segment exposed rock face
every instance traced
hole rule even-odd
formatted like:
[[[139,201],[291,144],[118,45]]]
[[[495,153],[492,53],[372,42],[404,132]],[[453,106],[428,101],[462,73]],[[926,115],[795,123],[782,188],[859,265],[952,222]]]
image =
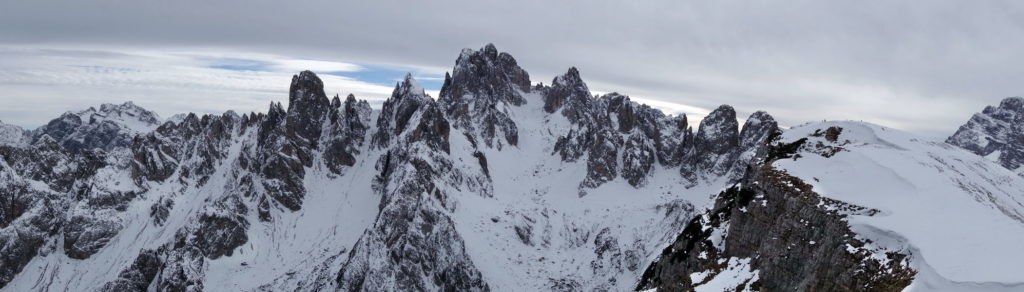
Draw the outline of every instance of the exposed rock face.
[[[395,143],[402,143],[398,139],[404,137],[411,140],[424,140],[432,148],[448,152],[448,137],[450,132],[449,125],[437,108],[437,103],[433,101],[410,75],[406,75],[404,81],[396,86],[391,97],[384,104],[380,115],[377,121],[377,131],[374,135],[372,143],[377,148],[386,148]],[[401,135],[407,130],[411,130],[412,135]],[[435,135],[429,135],[432,131]]]
[[[301,209],[305,191],[303,183],[307,167],[313,166],[315,152],[323,151],[326,165],[335,173],[340,174],[344,168],[355,164],[355,156],[367,133],[370,109],[368,103],[357,101],[351,95],[343,105],[338,99],[333,107],[323,91],[322,81],[312,72],[305,71],[293,77],[289,99],[289,107],[287,113],[280,104],[272,104],[266,116],[260,122],[256,145],[250,145],[240,159],[240,163],[254,174],[261,177],[259,187],[264,191],[260,200],[260,219],[270,220],[268,198],[289,210],[294,211]],[[252,178],[243,177],[244,188],[251,188]]]
[[[293,77],[289,92],[289,104],[287,118],[286,117],[288,134],[302,138],[310,143],[310,145],[316,145],[317,141],[321,135],[322,126],[325,120],[326,115],[330,108],[330,103],[323,89],[323,83],[312,71],[304,71]]]
[[[258,141],[250,157],[246,155],[243,159],[253,172],[263,177],[261,185],[265,192],[264,196],[267,196],[286,208],[293,211],[300,209],[305,189],[302,183],[305,172],[305,166],[312,166],[312,159],[311,144],[308,139],[295,136],[296,132],[290,132],[286,119],[288,115],[279,104],[272,104],[270,110],[260,126],[258,136]]]
[[[564,161],[575,161],[587,154],[588,175],[580,186],[580,196],[584,195],[587,189],[594,188],[620,176],[636,187],[642,187],[656,163],[670,167],[678,165],[683,153],[687,148],[689,132],[686,126],[686,116],[670,117],[650,107],[633,102],[626,96],[614,92],[600,97],[591,97],[586,84],[582,81],[577,68],[570,68],[566,74],[554,78],[550,87],[540,87],[545,101],[544,110],[550,113],[561,113],[573,126],[566,135],[559,138],[554,149]]]
[[[765,163],[751,166],[757,168],[739,183],[719,194],[713,208],[693,219],[672,244],[664,250],[658,260],[647,268],[637,290],[655,288],[667,291],[692,290],[713,280],[727,269],[741,269],[747,278],[738,280],[737,291],[857,291],[861,290],[882,291],[900,291],[910,283],[916,273],[910,268],[907,254],[874,247],[869,242],[858,238],[844,218],[852,214],[872,216],[880,211],[826,198],[814,192],[810,185],[771,166],[772,161],[799,157],[796,153],[807,140],[802,139],[791,143],[779,143],[765,150]],[[750,263],[742,266],[732,265],[738,262]]]
[[[581,78],[578,71],[575,67],[571,67],[566,73],[553,79],[552,84],[544,93],[544,110],[549,113],[554,113],[563,108],[562,114],[572,122],[578,122],[589,114],[581,111],[588,110],[589,99],[592,98],[588,88]]]
[[[959,128],[955,134],[948,138],[946,142],[993,160],[1024,177],[1024,98],[1018,97],[1010,97],[1001,101],[1000,105],[986,107],[983,111],[972,116],[968,122]]]
[[[110,150],[116,147],[125,147],[129,146],[134,135],[151,131],[159,125],[160,121],[158,115],[128,102],[120,105],[106,104],[101,105],[99,109],[93,108],[78,112],[67,112],[60,117],[33,131],[34,140],[40,139],[43,135],[47,135],[72,152],[95,149]]]
[[[77,156],[66,150],[50,137],[45,136],[33,145],[24,147],[0,146],[0,256],[0,286],[4,285],[23,269],[28,262],[39,253],[43,246],[61,231],[74,198],[70,194],[88,194],[88,188],[82,184],[77,183],[77,179],[87,180],[95,175],[97,169],[103,166],[102,159],[93,154]],[[103,229],[95,229],[93,237],[82,240],[82,244],[92,240],[103,241]],[[78,210],[91,209],[105,209],[101,207],[90,207],[87,202],[74,207]],[[39,186],[31,181],[46,181],[49,183]]]
[[[453,126],[475,137],[489,147],[500,149],[505,145],[514,146],[518,143],[518,129],[515,122],[509,115],[509,106],[521,106],[527,102],[522,95],[530,91],[530,81],[528,73],[520,68],[512,56],[503,52],[499,53],[492,43],[477,51],[464,49],[457,60],[451,76],[446,75],[440,94],[438,103],[445,113],[451,120]]]
[[[734,109],[727,105],[722,105],[710,113],[701,122],[697,132],[694,136],[692,147],[685,156],[681,170],[682,175],[692,182],[711,177],[716,177],[724,175],[729,171],[734,163],[735,151],[739,142],[739,130]]]
[[[570,131],[556,142],[555,150],[564,161],[575,161],[587,154],[588,175],[580,186],[580,196],[584,195],[588,189],[597,187],[617,177],[622,177],[635,187],[642,187],[656,164],[668,167],[681,166],[680,171],[692,186],[704,181],[720,177],[728,177],[734,180],[743,175],[745,164],[759,152],[765,138],[778,127],[773,118],[765,112],[757,112],[750,117],[743,133],[739,132],[735,111],[730,106],[724,105],[715,110],[702,121],[697,133],[693,134],[687,126],[686,115],[671,117],[647,106],[634,103],[626,96],[614,93],[595,98],[591,97],[585,84],[580,78],[578,70],[571,67],[567,73],[554,79],[550,87],[539,87],[544,95],[545,111],[552,113],[560,112],[572,125]]]
[[[365,100],[357,101],[354,95],[349,94],[343,104],[336,96],[332,102],[327,126],[330,139],[324,142],[324,157],[326,165],[336,174],[342,174],[345,167],[349,167],[354,165],[356,158],[360,153],[360,148],[369,130],[372,110]]]
[[[157,251],[151,250],[142,250],[131,265],[119,273],[117,279],[104,285],[103,290],[106,291],[128,292],[135,291],[147,291],[150,284],[158,274],[163,265],[160,255]]]
[[[62,218],[67,207],[60,198],[61,194],[34,189],[29,185],[28,181],[21,178],[5,163],[0,162],[0,203],[0,209],[4,209],[0,215],[0,267],[0,286],[6,285],[10,281],[36,256],[49,237],[57,233],[62,225]]]
[[[428,97],[409,75],[397,86],[392,96],[385,103],[378,122],[378,132],[374,137],[374,147],[386,148],[387,152],[377,163],[378,174],[373,189],[381,195],[379,219],[359,239],[336,278],[337,287],[346,291],[372,291],[385,290],[408,291],[490,291],[488,286],[466,253],[463,241],[449,215],[457,207],[449,199],[445,190],[462,186],[464,181],[461,171],[453,168],[449,157],[449,125],[433,100]]]

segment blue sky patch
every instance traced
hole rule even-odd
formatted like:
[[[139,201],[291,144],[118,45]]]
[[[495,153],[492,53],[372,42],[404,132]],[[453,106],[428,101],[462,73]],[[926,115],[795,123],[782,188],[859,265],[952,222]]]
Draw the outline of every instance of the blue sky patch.
[[[436,75],[415,73],[413,69],[390,66],[370,65],[358,64],[361,70],[353,71],[317,71],[318,74],[341,76],[351,78],[363,82],[391,87],[402,80],[407,72],[413,72],[413,76],[425,90],[439,90],[443,83],[443,75]],[[259,71],[272,72],[280,68],[275,68],[276,63],[250,59],[228,58],[209,59],[209,68],[237,71]]]
[[[270,71],[270,69],[273,64],[269,62],[246,59],[225,58],[223,59],[216,59],[211,62],[210,68],[238,71]]]
[[[319,72],[322,74],[340,76],[352,78],[360,81],[392,87],[403,79],[406,74],[413,70],[404,70],[400,68],[360,64],[363,70],[352,72]],[[420,74],[412,72],[415,79],[425,90],[440,90],[443,83],[443,75],[438,75]]]

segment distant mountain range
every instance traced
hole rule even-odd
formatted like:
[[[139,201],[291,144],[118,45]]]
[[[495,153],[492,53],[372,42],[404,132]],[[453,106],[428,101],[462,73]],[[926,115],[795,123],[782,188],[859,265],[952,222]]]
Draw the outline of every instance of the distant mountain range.
[[[1024,275],[1016,264],[1024,261],[1024,99],[1013,97],[976,115],[946,141],[934,141],[902,131],[861,122],[814,122],[783,130],[769,113],[755,111],[741,126],[732,107],[722,104],[691,129],[685,115],[669,115],[617,93],[593,95],[575,67],[545,85],[535,84],[512,56],[488,45],[478,50],[463,49],[435,100],[408,74],[379,110],[351,95],[328,97],[318,76],[306,70],[293,77],[287,106],[272,102],[266,113],[181,114],[167,120],[130,102],[67,113],[32,131],[0,123],[0,287],[5,291],[626,291],[1024,291]]]

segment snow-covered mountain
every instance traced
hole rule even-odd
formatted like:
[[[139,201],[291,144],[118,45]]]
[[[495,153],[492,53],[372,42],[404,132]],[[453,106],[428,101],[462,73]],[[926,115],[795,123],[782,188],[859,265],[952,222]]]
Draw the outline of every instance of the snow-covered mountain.
[[[32,132],[32,141],[37,141],[44,136],[49,136],[67,149],[74,152],[97,149],[108,150],[127,147],[131,144],[132,137],[137,134],[151,132],[160,125],[160,119],[158,115],[136,105],[130,101],[120,105],[110,104],[102,104],[98,110],[94,107],[76,112],[67,112]]]
[[[670,116],[617,93],[594,96],[575,67],[553,79],[549,86],[536,85],[512,56],[488,45],[479,50],[463,50],[435,100],[408,74],[378,111],[353,96],[328,98],[318,77],[308,70],[293,77],[287,106],[272,102],[266,114],[177,115],[161,123],[156,115],[129,103],[67,114],[26,135],[22,143],[0,143],[0,286],[5,291],[618,291],[641,289],[682,290],[720,287],[783,290],[1019,289],[1024,277],[1014,274],[1015,248],[1024,242],[1024,179],[982,157],[947,144],[872,125],[850,122],[808,124],[784,131],[767,112],[756,112],[740,123],[732,106],[719,106],[692,130],[685,115]]]
[[[988,106],[980,113],[974,114],[967,123],[959,128],[955,134],[948,138],[947,142],[979,155],[984,156],[1024,176],[1024,97],[1010,97],[1005,99],[997,106]]]
[[[30,132],[19,126],[15,125],[7,124],[0,120],[0,144],[5,145],[10,145],[21,146],[29,143],[31,139]]]

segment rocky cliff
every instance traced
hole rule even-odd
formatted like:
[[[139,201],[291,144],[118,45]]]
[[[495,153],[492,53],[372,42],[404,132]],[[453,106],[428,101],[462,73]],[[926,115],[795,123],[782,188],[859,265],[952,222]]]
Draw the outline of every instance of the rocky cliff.
[[[1024,176],[1024,98],[1018,97],[1010,97],[1001,101],[999,105],[986,107],[983,111],[974,115],[949,138],[946,142],[957,146],[990,159]]]

